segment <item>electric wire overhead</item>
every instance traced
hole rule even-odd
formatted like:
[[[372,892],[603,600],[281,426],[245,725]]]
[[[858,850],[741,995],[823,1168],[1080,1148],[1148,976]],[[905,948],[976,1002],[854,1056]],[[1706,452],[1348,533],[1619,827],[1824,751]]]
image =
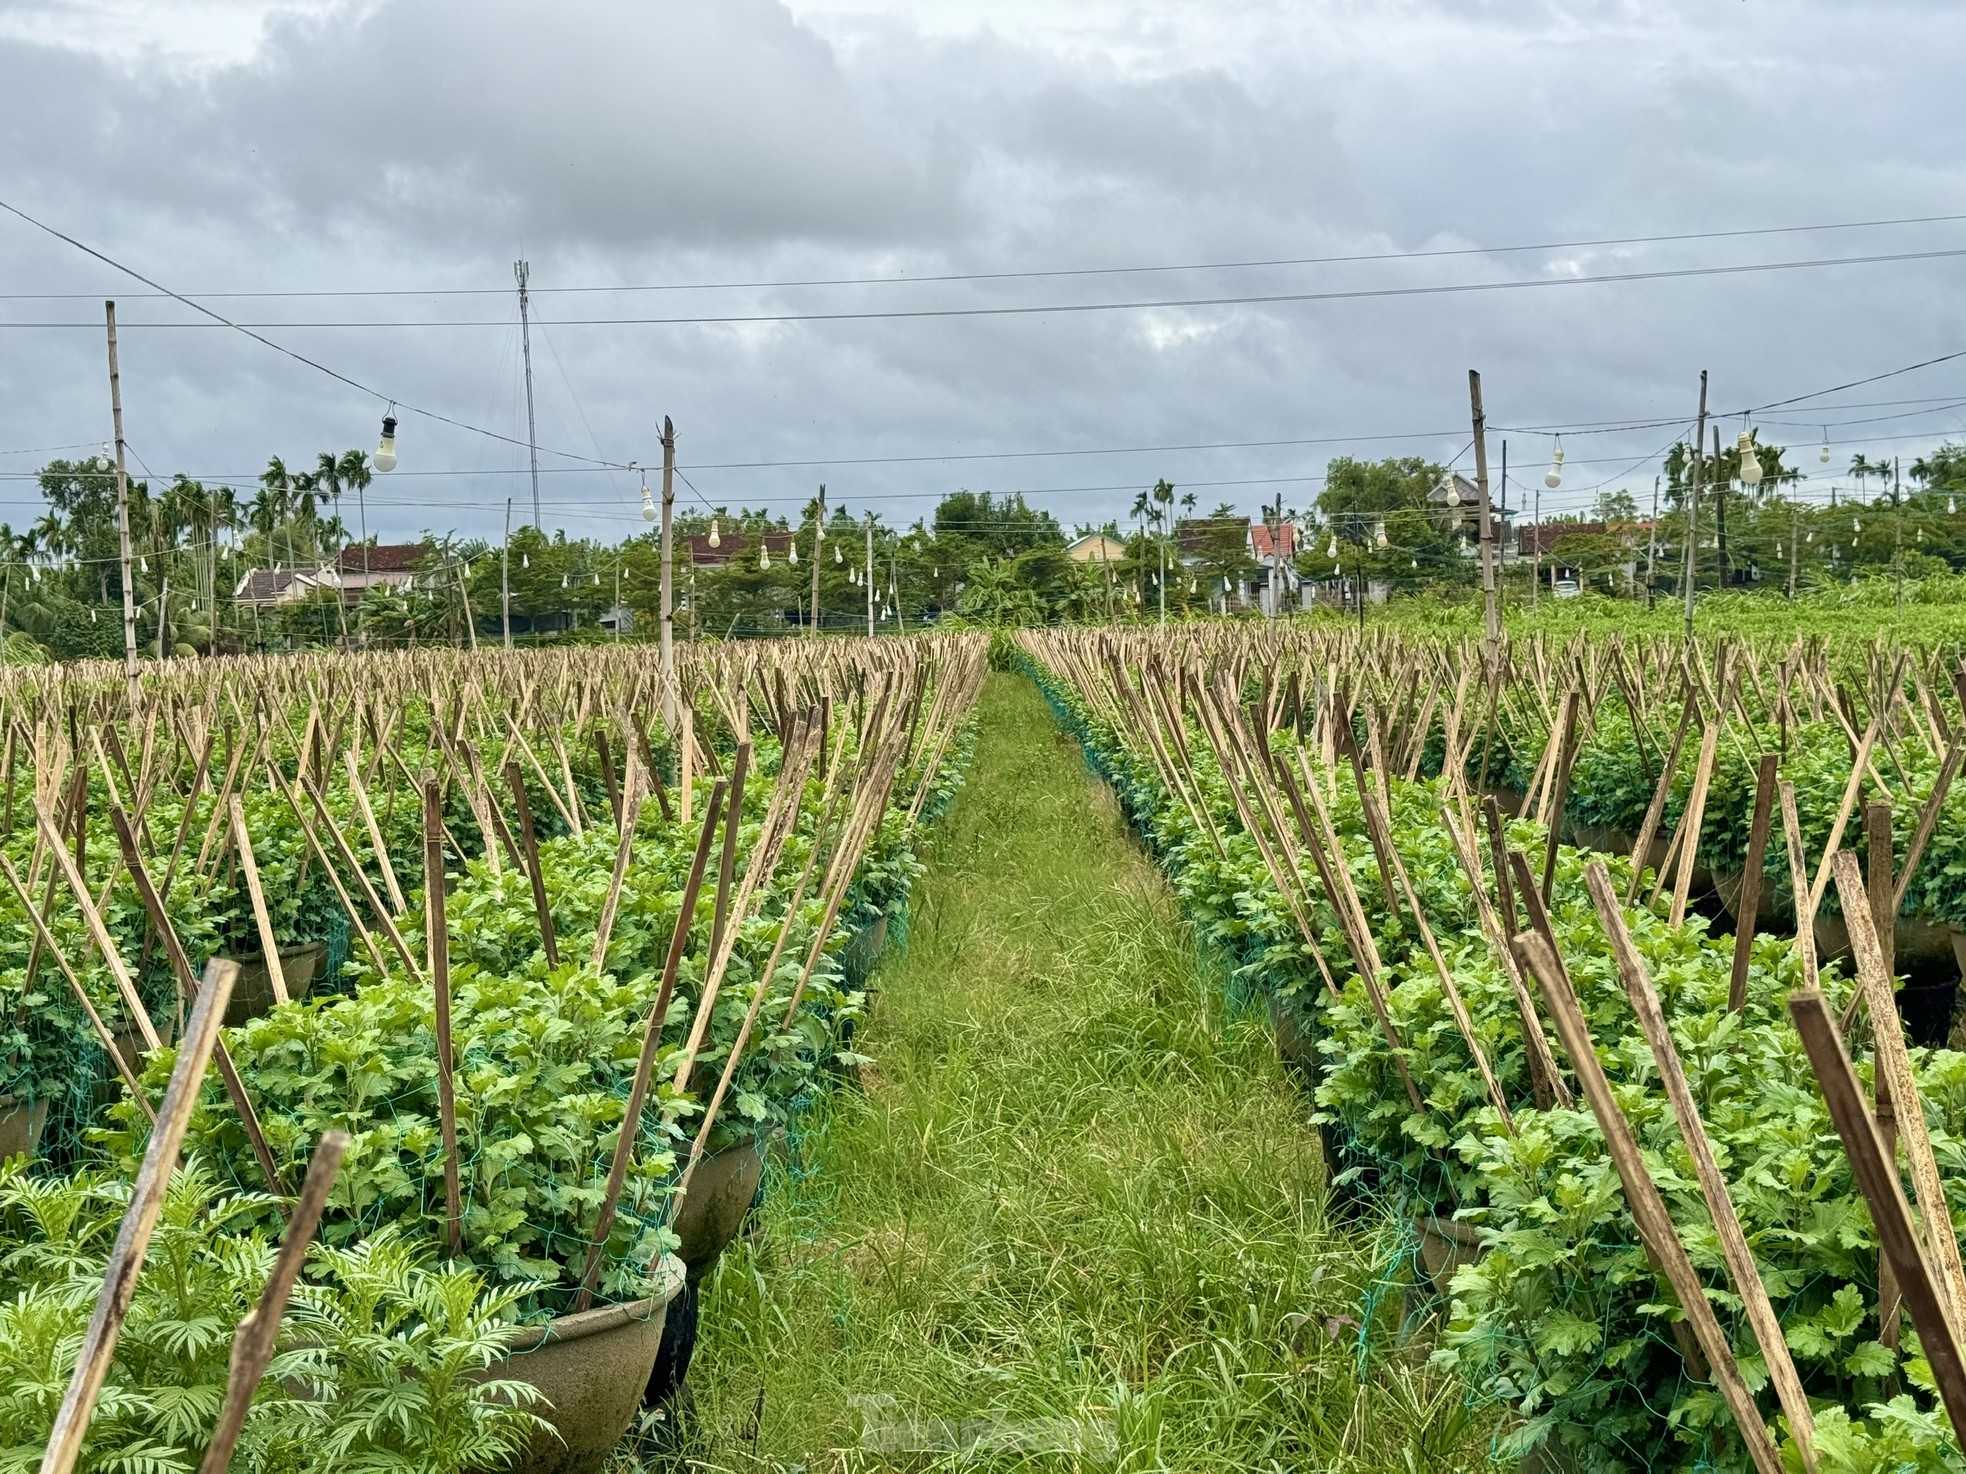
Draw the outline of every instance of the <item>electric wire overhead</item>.
[[[288,358],[390,406],[391,411],[402,410],[504,443],[523,446],[530,443],[399,399],[261,335],[254,325],[238,323],[167,287],[131,267],[33,217],[2,198],[0,207],[32,226],[153,289],[158,294],[179,302],[212,320],[196,326],[229,328]],[[618,463],[544,447],[535,447],[562,458],[615,469],[626,469],[626,462]],[[92,329],[100,325],[92,322],[85,325]]]
[[[1219,261],[866,276],[627,284],[581,284],[531,289],[534,296],[554,295],[734,290],[774,290],[823,287],[910,285],[1283,268],[1315,265],[1356,264],[1721,240],[1775,235],[1885,228],[1966,221],[1966,214],[1934,215],[1516,244]],[[247,290],[190,293],[208,300],[508,296],[508,287],[424,288]],[[90,293],[0,293],[0,300],[87,300],[95,295]],[[174,297],[176,293],[160,292],[155,296]]]

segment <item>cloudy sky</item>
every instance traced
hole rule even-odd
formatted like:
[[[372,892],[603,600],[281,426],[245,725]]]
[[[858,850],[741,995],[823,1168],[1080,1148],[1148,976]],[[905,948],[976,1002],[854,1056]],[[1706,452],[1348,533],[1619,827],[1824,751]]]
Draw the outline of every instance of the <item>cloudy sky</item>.
[[[514,259],[530,260],[545,523],[612,537],[639,528],[638,474],[591,464],[657,461],[660,417],[675,418],[686,498],[793,509],[823,480],[833,500],[907,523],[953,488],[1024,490],[1069,523],[1118,515],[1159,475],[1212,504],[1310,506],[1332,455],[1460,457],[1468,441],[1467,369],[1483,371],[1495,459],[1508,439],[1513,504],[1540,485],[1560,426],[1567,467],[1544,512],[1574,510],[1607,483],[1649,499],[1657,454],[1692,416],[1703,367],[1719,412],[1774,403],[1966,349],[1966,220],[1857,224],[1966,214],[1966,115],[1955,103],[1966,8],[1920,0],[1855,5],[1761,0],[1248,0],[1241,4],[919,0],[0,0],[0,200],[359,384],[358,388],[218,326],[8,213],[0,229],[0,517],[31,521],[43,448],[94,446],[110,432],[100,302],[118,299],[128,439],[150,472],[250,482],[268,458],[372,444],[387,401],[399,402],[401,467],[369,496],[369,528],[387,537],[454,527],[495,537],[508,497],[530,514]],[[1966,429],[1966,357],[1765,413],[1762,439],[1790,443],[1820,496],[1854,453],[1912,456]],[[1950,252],[1861,264],[1655,277],[1691,269]]]

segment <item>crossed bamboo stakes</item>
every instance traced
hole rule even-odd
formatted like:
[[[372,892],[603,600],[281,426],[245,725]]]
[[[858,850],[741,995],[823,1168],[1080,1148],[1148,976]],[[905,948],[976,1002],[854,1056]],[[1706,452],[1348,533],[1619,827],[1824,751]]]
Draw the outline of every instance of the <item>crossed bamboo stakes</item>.
[[[1221,792],[1264,867],[1326,989],[1340,992],[1313,921],[1315,902],[1327,902],[1413,1110],[1427,1112],[1385,995],[1384,965],[1331,810],[1340,780],[1353,786],[1387,909],[1412,925],[1503,1131],[1517,1123],[1393,838],[1388,774],[1416,778],[1430,741],[1443,753],[1441,821],[1470,889],[1479,929],[1512,988],[1537,1107],[1574,1103],[1546,1025],[1602,1133],[1645,1253],[1683,1312],[1672,1328],[1689,1372],[1721,1392],[1758,1471],[1777,1474],[1782,1460],[1602,1066],[1548,919],[1568,774],[1584,724],[1620,691],[1638,730],[1643,702],[1676,682],[1681,714],[1669,749],[1656,752],[1656,787],[1632,857],[1633,887],[1646,868],[1686,736],[1699,731],[1691,793],[1646,900],[1682,923],[1718,744],[1753,736],[1742,691],[1787,734],[1802,717],[1836,713],[1852,744],[1852,770],[1831,835],[1813,875],[1807,869],[1793,786],[1780,780],[1779,753],[1761,753],[1729,993],[1733,1011],[1745,1005],[1760,876],[1778,813],[1798,912],[1797,939],[1806,984],[1787,1001],[1879,1236],[1882,1335],[1895,1343],[1901,1310],[1910,1313],[1955,1431],[1966,1443],[1966,1280],[1893,996],[1890,950],[1894,922],[1966,748],[1966,721],[1949,721],[1940,694],[1966,702],[1966,672],[1925,651],[1834,652],[1812,641],[1771,653],[1740,646],[1629,649],[1615,640],[1494,652],[1460,643],[1315,631],[1230,630],[1214,627],[1174,633],[1045,632],[1022,637],[1027,655],[1068,682],[1095,718],[1149,769],[1220,859],[1228,852],[1213,800]],[[1603,862],[1584,867],[1589,896],[1691,1160],[1727,1273],[1806,1469],[1815,1470],[1814,1417],[1625,913],[1635,894],[1621,894]],[[1905,862],[1895,870],[1888,797],[1865,808],[1870,877],[1842,842],[1864,782],[1888,795],[1873,757],[1914,736],[1944,755]],[[1519,733],[1539,714],[1542,755],[1519,809],[1548,828],[1541,855],[1510,847],[1494,795],[1471,791],[1465,774],[1478,763],[1481,776],[1513,701]],[[1813,916],[1832,882],[1849,928],[1857,989],[1839,1021],[1818,989]],[[1875,1101],[1867,1099],[1842,1041],[1865,1012],[1876,1061]],[[1839,662],[1868,678],[1870,715],[1837,680]],[[1897,1177],[1898,1146],[1909,1163],[1916,1217]]]
[[[356,942],[378,972],[395,966],[433,991],[443,1168],[443,1234],[451,1255],[464,1251],[465,1210],[453,1051],[445,871],[460,859],[525,871],[548,965],[561,959],[527,780],[576,836],[596,825],[574,773],[574,752],[592,754],[617,840],[615,861],[587,964],[604,971],[637,840],[653,806],[663,823],[696,830],[695,848],[579,1282],[578,1310],[591,1303],[660,1065],[676,1094],[686,1093],[747,925],[781,898],[775,937],[668,1199],[671,1216],[687,1191],[744,1058],[791,1030],[866,852],[891,809],[917,824],[988,669],[981,636],[686,648],[674,683],[648,648],[472,655],[444,652],[203,663],[164,674],[133,713],[107,670],[57,668],[22,677],[0,672],[0,825],[31,822],[34,846],[24,870],[0,854],[0,874],[34,926],[28,976],[52,960],[151,1132],[134,1191],[41,1470],[65,1474],[76,1462],[208,1064],[215,1064],[269,1189],[291,1204],[281,1250],[260,1302],[235,1336],[227,1397],[201,1469],[226,1468],[349,1139],[332,1130],[317,1144],[298,1195],[289,1189],[219,1030],[238,968],[217,958],[195,977],[167,904],[176,876],[231,866],[247,894],[276,1004],[289,1001],[244,800],[258,786],[281,801],[347,915]],[[90,993],[101,978],[60,942],[52,923],[65,904],[79,911],[91,948],[144,1052],[165,1043],[135,985],[154,947],[161,947],[174,981],[178,1051],[162,1101],[150,1102],[130,1053]],[[389,853],[383,827],[401,800],[421,809],[423,946],[404,936],[403,859]],[[104,917],[112,888],[126,876],[141,900],[148,928],[134,975]],[[704,980],[682,1042],[663,1056],[664,1021],[691,940],[702,942]],[[756,787],[754,720],[776,737],[781,757],[756,831],[747,828],[745,792]],[[90,875],[92,778],[105,789],[117,849]],[[425,769],[412,773],[400,749],[413,705],[426,708]],[[810,926],[781,1015],[761,1020],[800,928]],[[185,805],[174,836],[154,835],[142,816],[167,791]],[[449,797],[460,794],[483,843],[467,850],[445,819]],[[792,880],[780,874],[792,838],[803,830],[810,839]],[[327,803],[338,785],[358,819],[352,836]],[[650,734],[661,733],[677,777],[666,786]],[[727,767],[713,738],[720,729],[732,747]],[[202,797],[208,811],[201,839],[194,818]]]

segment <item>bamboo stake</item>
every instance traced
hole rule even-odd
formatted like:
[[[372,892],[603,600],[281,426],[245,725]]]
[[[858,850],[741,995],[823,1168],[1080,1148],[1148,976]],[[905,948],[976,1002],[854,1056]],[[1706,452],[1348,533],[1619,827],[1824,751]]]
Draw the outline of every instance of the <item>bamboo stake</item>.
[[[1644,1165],[1638,1143],[1597,1057],[1584,1016],[1554,951],[1539,933],[1524,930],[1513,939],[1519,960],[1538,980],[1575,1075],[1598,1122],[1640,1236],[1669,1283],[1760,1474],[1783,1474],[1781,1458],[1742,1378],[1731,1344],[1719,1325],[1664,1202]]]
[[[132,1098],[147,1120],[154,1121],[155,1117],[137,1076],[85,991],[77,974],[48,927],[47,920],[32,904],[26,886],[4,853],[0,853],[0,869],[36,930],[36,935],[46,952],[53,958],[115,1067],[123,1078]]]
[[[278,945],[264,897],[255,856],[240,796],[235,792],[229,801],[234,844],[247,890],[268,973],[272,994],[277,1005],[285,1005],[289,1000]]]
[[[152,1233],[163,1206],[168,1185],[237,974],[237,964],[216,958],[208,963],[131,1196],[108,1260],[105,1277],[40,1464],[40,1474],[72,1474],[132,1301]]]
[[[63,844],[42,802],[37,798],[34,803],[37,824],[82,912],[86,926],[147,1051],[153,1051],[160,1047],[160,1041],[142,1000],[79,870],[76,861]]]
[[[630,761],[626,778],[624,800],[624,815],[615,864],[595,935],[591,960],[594,970],[599,973],[603,968],[635,837],[643,802],[641,768],[637,762]]]
[[[1752,944],[1756,929],[1769,830],[1777,778],[1777,755],[1768,752],[1760,759],[1749,843],[1736,904],[1736,927],[1728,1006],[1731,1012],[1739,1013],[1744,1008]]]
[[[739,744],[734,755],[729,785],[729,793],[723,823],[723,838],[708,954],[713,957],[720,951],[728,915],[728,905],[734,880],[737,843],[742,824],[742,807],[749,764],[752,756],[752,744],[747,741]]]
[[[288,1222],[277,1259],[258,1302],[237,1326],[230,1356],[225,1400],[198,1474],[225,1474],[250,1409],[252,1398],[274,1354],[279,1329],[294,1284],[302,1268],[350,1137],[344,1130],[325,1131],[314,1152],[300,1194]]]
[[[446,1228],[449,1253],[454,1259],[462,1253],[462,1212],[455,1090],[447,926],[446,922],[443,805],[441,785],[433,775],[423,785],[425,883],[423,905],[425,920],[427,964],[434,995],[434,1019],[446,1207]]]
[[[1719,1167],[1665,1019],[1659,996],[1628,929],[1608,873],[1600,861],[1586,866],[1585,881],[1608,939],[1621,977],[1660,1074],[1681,1137],[1686,1146],[1717,1235],[1722,1257],[1759,1347],[1806,1470],[1815,1470],[1813,1413]],[[1763,766],[1764,777],[1772,774],[1772,758]]]
[[[557,944],[524,776],[516,760],[508,760],[505,766],[507,782],[513,793],[523,851],[523,862],[528,874],[537,917],[540,925],[542,948],[550,969],[559,965]]]
[[[1835,858],[1834,873],[1857,966],[1858,983],[1871,1015],[1874,1055],[1879,1076],[1888,1081],[1890,1096],[1909,1162],[1915,1197],[1926,1220],[1930,1251],[1939,1271],[1939,1290],[1956,1325],[1966,1298],[1966,1268],[1962,1268],[1956,1230],[1951,1220],[1895,1002],[1870,912],[1862,874],[1854,855],[1841,851]]]
[[[1682,837],[1669,915],[1669,923],[1676,927],[1684,922],[1704,819],[1704,812],[1715,761],[1717,744],[1724,717],[1718,716],[1707,724],[1703,733],[1692,788],[1678,827]]]
[[[406,912],[407,906],[386,845],[360,772],[353,749],[343,749],[343,760],[351,795],[366,830],[389,896],[393,912],[400,916]]]
[[[671,997],[688,940],[703,879],[726,792],[725,784],[719,779],[713,785],[671,937],[658,992],[647,1019],[637,1065],[627,1097],[604,1192],[572,1309],[577,1313],[591,1305],[595,1285],[637,1139]]]
[[[129,819],[120,806],[111,806],[110,815],[127,866],[155,933],[160,936],[182,996],[194,999],[198,987],[188,957],[142,861]],[[230,1100],[241,1121],[263,1176],[275,1195],[287,1196],[287,1189],[266,1140],[256,1111],[221,1035],[213,1043],[214,1058]]]
[[[1877,1231],[1883,1256],[1890,1262],[1957,1439],[1966,1441],[1966,1354],[1962,1354],[1956,1317],[1927,1258],[1900,1183],[1892,1154],[1886,1154],[1863,1100],[1861,1087],[1822,993],[1807,988],[1790,996],[1789,1006]]]

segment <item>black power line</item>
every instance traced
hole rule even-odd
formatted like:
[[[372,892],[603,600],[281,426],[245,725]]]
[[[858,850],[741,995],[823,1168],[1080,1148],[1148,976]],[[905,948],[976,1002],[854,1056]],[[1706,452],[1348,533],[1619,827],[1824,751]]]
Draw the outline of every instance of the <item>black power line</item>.
[[[1966,247],[1936,250],[1557,277],[1323,291],[1136,300],[937,308],[648,317],[595,317],[549,320],[551,326],[697,326],[1033,316],[1249,305],[1270,305],[1434,296],[1586,286],[1948,259],[1966,256]],[[170,295],[214,320],[210,322],[119,322],[119,329],[184,330],[222,326],[245,332],[281,352],[380,398],[387,396],[256,335],[255,329],[293,329],[510,328],[507,319],[398,319],[237,323],[174,293]],[[25,329],[94,328],[93,321],[0,321],[0,328]]]
[[[1655,244],[1960,222],[1966,214],[1937,215],[1505,245],[1223,261],[899,275],[604,285],[589,284],[531,288],[532,295],[731,290],[767,290],[818,287],[897,285],[1022,280],[1214,271],[1434,259]],[[418,288],[227,291],[190,294],[205,299],[325,299],[507,295],[509,287]],[[0,300],[83,300],[94,293],[0,293]],[[176,293],[160,292],[159,297],[175,297]]]

